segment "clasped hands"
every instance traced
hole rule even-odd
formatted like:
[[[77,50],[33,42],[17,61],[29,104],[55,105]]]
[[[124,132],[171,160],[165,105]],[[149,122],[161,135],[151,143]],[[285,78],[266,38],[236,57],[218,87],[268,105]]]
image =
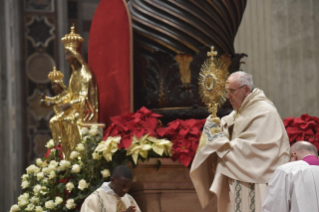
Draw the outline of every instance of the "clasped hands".
[[[135,212],[136,210],[136,206],[135,205],[131,205],[131,207],[130,205],[128,209],[124,211],[124,210],[121,212]]]

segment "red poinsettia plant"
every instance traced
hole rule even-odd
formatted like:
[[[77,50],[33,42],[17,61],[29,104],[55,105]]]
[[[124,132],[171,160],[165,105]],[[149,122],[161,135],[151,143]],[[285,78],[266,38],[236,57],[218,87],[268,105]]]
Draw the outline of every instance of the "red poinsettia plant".
[[[180,161],[184,166],[188,167],[194,158],[198,145],[201,134],[201,131],[206,120],[197,120],[193,119],[187,120],[176,120],[168,123],[166,127],[162,125],[158,118],[162,116],[143,107],[135,113],[131,113],[113,117],[111,119],[113,123],[105,130],[103,140],[105,140],[109,137],[121,136],[121,140],[118,145],[118,149],[127,149],[131,146],[134,135],[138,139],[139,139],[146,135],[160,139],[167,139],[173,143],[172,150],[172,159]]]
[[[143,106],[142,108],[135,113],[131,113],[117,116],[110,118],[113,123],[108,127],[104,133],[104,137],[103,140],[110,136],[121,136],[121,141],[118,146],[118,149],[123,148],[127,149],[131,144],[133,135],[134,135],[138,138],[142,137],[142,136],[147,134],[150,136],[157,137],[156,128],[157,130],[161,125],[157,118],[162,116],[152,112]]]
[[[190,119],[188,120],[178,120],[180,119],[170,122],[166,128],[160,128],[156,130],[159,136],[169,139],[173,143],[173,147],[172,149],[173,153],[172,158],[174,161],[177,160],[187,167],[189,166],[195,156],[198,146],[202,130],[205,123],[205,119],[201,120]]]
[[[289,141],[291,145],[296,142],[299,141],[308,141],[316,146],[318,151],[319,151],[319,118],[314,116],[309,116],[308,114],[304,114],[300,117],[292,118],[293,117],[286,118],[283,120],[289,139]]]

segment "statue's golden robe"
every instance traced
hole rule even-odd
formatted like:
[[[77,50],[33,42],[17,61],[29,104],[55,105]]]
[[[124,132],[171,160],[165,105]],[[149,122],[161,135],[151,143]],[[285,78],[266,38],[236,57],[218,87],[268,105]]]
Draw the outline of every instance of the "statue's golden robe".
[[[69,112],[71,110],[65,111],[61,111],[57,110],[57,107],[63,104],[70,102],[70,93],[65,90],[63,90],[62,93],[58,94],[57,96],[51,97],[46,96],[44,100],[44,103],[49,104],[49,103],[53,103],[54,104],[53,108],[55,112],[56,115],[51,118],[49,124],[51,130],[53,141],[57,144],[62,141],[62,137],[65,136],[63,137],[67,136],[62,134],[63,130],[62,119],[63,121],[63,116]]]
[[[213,135],[205,124],[202,136],[200,142],[206,142],[207,144],[199,150],[195,157],[191,168],[190,175],[201,204],[203,208],[208,207],[214,196],[217,195],[218,208],[219,212],[235,211],[261,211],[261,205],[267,188],[267,184],[276,168],[281,165],[289,161],[289,152],[290,148],[287,134],[282,121],[276,109],[270,100],[269,101],[261,90],[255,88],[252,93],[247,96],[238,111],[234,111],[230,114],[222,119],[220,124],[221,132]]]
[[[109,186],[109,183],[103,183],[103,185],[89,196],[86,199],[81,208],[81,212],[101,212],[99,211],[108,212],[121,212],[126,210],[129,206],[134,205],[136,206],[136,212],[141,212],[137,204],[133,198],[133,197],[128,194],[126,194],[122,197],[117,196],[114,192]]]

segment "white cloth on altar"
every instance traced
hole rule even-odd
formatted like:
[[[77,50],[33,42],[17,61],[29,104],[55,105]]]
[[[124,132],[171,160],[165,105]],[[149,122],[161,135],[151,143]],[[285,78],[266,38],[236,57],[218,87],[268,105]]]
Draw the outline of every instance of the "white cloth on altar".
[[[262,212],[319,212],[319,166],[311,166],[306,162],[301,160],[299,161],[291,162],[283,165],[277,168],[270,181],[268,185],[268,188],[264,202],[262,206]]]
[[[128,194],[126,194],[122,197],[120,197],[110,188],[109,183],[111,182],[107,182],[102,184],[102,186],[85,199],[84,203],[83,203],[81,208],[81,212],[117,212],[118,210],[118,205],[119,201],[122,201],[125,205],[126,209],[127,208],[132,205],[136,205],[136,212],[141,212],[136,202],[133,197]]]
[[[218,211],[223,212],[230,211],[231,206],[229,178],[235,180],[248,183],[255,183],[255,189],[259,191],[259,197],[263,198],[266,192],[267,184],[276,168],[281,165],[289,161],[289,154],[290,148],[287,134],[283,123],[272,102],[268,99],[260,89],[255,88],[245,99],[239,109],[221,119],[221,133],[211,135],[210,130],[204,129],[201,139],[207,140],[207,144],[197,152],[191,167],[190,175],[201,204],[203,208],[207,208],[215,195],[217,195]],[[261,211],[261,204],[255,211]]]

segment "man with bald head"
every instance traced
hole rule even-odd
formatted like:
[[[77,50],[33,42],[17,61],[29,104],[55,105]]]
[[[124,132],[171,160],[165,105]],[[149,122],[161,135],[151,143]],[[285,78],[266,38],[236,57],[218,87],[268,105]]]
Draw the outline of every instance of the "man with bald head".
[[[319,211],[319,166],[318,153],[316,147],[311,143],[304,141],[300,141],[291,146],[291,162],[290,162],[278,167],[274,173],[268,185],[268,189],[262,206],[262,212],[310,212]]]
[[[312,144],[306,141],[301,141],[294,143],[291,147],[291,154],[290,161],[293,161],[302,160],[306,162],[310,165],[315,165],[319,166],[319,162],[317,148]]]
[[[228,98],[233,108],[232,112],[220,120],[216,119],[207,118],[200,141],[199,149],[195,157],[191,168],[190,175],[200,201],[203,208],[209,208],[213,203],[215,194],[217,197],[218,212],[238,211],[247,212],[249,211],[260,212],[263,199],[267,189],[267,184],[276,168],[281,165],[289,161],[289,143],[287,134],[282,121],[274,105],[265,95],[262,90],[254,87],[251,75],[241,71],[238,71],[229,76],[225,87]]]
[[[127,166],[123,165],[118,165],[113,171],[109,182],[103,183],[101,187],[94,192],[89,196],[86,199],[81,208],[81,212],[101,212],[99,211],[108,212],[140,212],[139,208],[133,197],[127,194],[132,184],[132,180],[133,178],[131,170]]]

